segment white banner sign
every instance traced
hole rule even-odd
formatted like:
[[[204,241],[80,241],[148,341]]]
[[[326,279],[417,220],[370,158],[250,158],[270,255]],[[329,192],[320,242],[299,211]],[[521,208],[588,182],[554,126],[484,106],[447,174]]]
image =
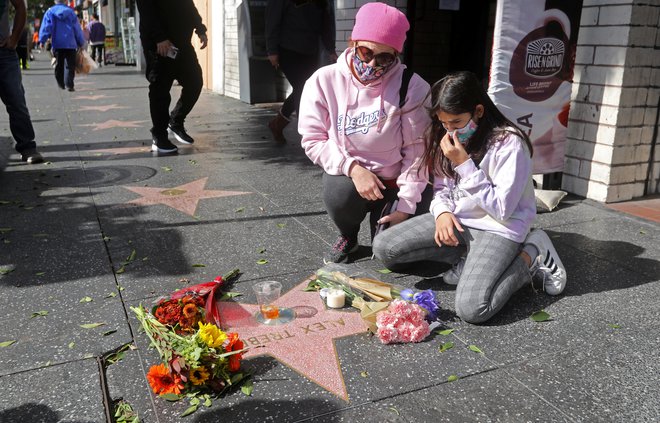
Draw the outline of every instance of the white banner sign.
[[[582,0],[498,0],[490,76],[489,95],[504,114],[530,136],[534,149],[534,173],[562,172],[564,164],[564,150],[577,38],[582,4]]]

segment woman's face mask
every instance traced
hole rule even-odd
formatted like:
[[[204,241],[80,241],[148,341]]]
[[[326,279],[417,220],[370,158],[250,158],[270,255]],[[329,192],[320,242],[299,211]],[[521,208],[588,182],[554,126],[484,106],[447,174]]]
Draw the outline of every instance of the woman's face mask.
[[[355,47],[353,58],[353,63],[356,74],[361,81],[367,83],[376,80],[384,75],[392,66],[396,62],[396,58],[394,55],[387,53],[381,53],[380,55],[376,55],[376,65],[374,66],[368,65],[371,60],[367,61],[363,61],[360,57],[363,52],[358,53],[358,49],[370,50],[363,47]],[[383,60],[382,58],[378,56],[383,56]],[[386,57],[384,56],[389,56],[392,58]]]
[[[454,133],[461,144],[465,144],[474,134],[477,130],[478,126],[471,118],[464,127],[456,129],[453,131],[448,131],[449,136],[454,140]]]

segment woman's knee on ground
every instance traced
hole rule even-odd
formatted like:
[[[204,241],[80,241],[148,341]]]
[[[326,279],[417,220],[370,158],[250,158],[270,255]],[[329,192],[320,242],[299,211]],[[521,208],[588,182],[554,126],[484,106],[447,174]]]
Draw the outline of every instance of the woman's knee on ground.
[[[486,303],[482,303],[460,300],[457,296],[455,306],[457,316],[467,323],[476,324],[483,323],[490,319],[492,316],[490,312],[490,304]]]

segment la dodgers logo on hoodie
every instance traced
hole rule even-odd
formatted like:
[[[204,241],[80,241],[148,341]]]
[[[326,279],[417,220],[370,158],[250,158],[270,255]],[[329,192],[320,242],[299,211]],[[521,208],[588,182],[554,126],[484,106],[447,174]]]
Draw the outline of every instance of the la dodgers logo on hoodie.
[[[344,135],[351,135],[360,131],[363,134],[367,134],[370,128],[377,125],[379,118],[379,111],[374,111],[369,113],[363,112],[356,117],[352,117],[348,114],[344,115],[339,115],[337,121],[337,131],[344,131]],[[380,109],[380,116],[383,120],[387,116],[384,110]]]

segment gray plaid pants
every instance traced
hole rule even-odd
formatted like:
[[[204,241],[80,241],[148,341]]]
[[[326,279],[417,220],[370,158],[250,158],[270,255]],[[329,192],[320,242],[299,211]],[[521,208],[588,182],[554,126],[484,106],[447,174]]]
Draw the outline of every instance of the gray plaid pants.
[[[520,256],[521,244],[489,232],[463,226],[464,233],[456,232],[460,245],[456,247],[448,246],[439,247],[434,240],[435,220],[432,214],[428,213],[409,219],[382,232],[373,241],[373,253],[389,268],[398,268],[411,263],[427,260],[454,264],[466,250],[466,261],[456,291],[455,307],[457,315],[463,320],[470,323],[483,323],[500,311],[512,295],[523,286],[531,282],[529,269]]]

